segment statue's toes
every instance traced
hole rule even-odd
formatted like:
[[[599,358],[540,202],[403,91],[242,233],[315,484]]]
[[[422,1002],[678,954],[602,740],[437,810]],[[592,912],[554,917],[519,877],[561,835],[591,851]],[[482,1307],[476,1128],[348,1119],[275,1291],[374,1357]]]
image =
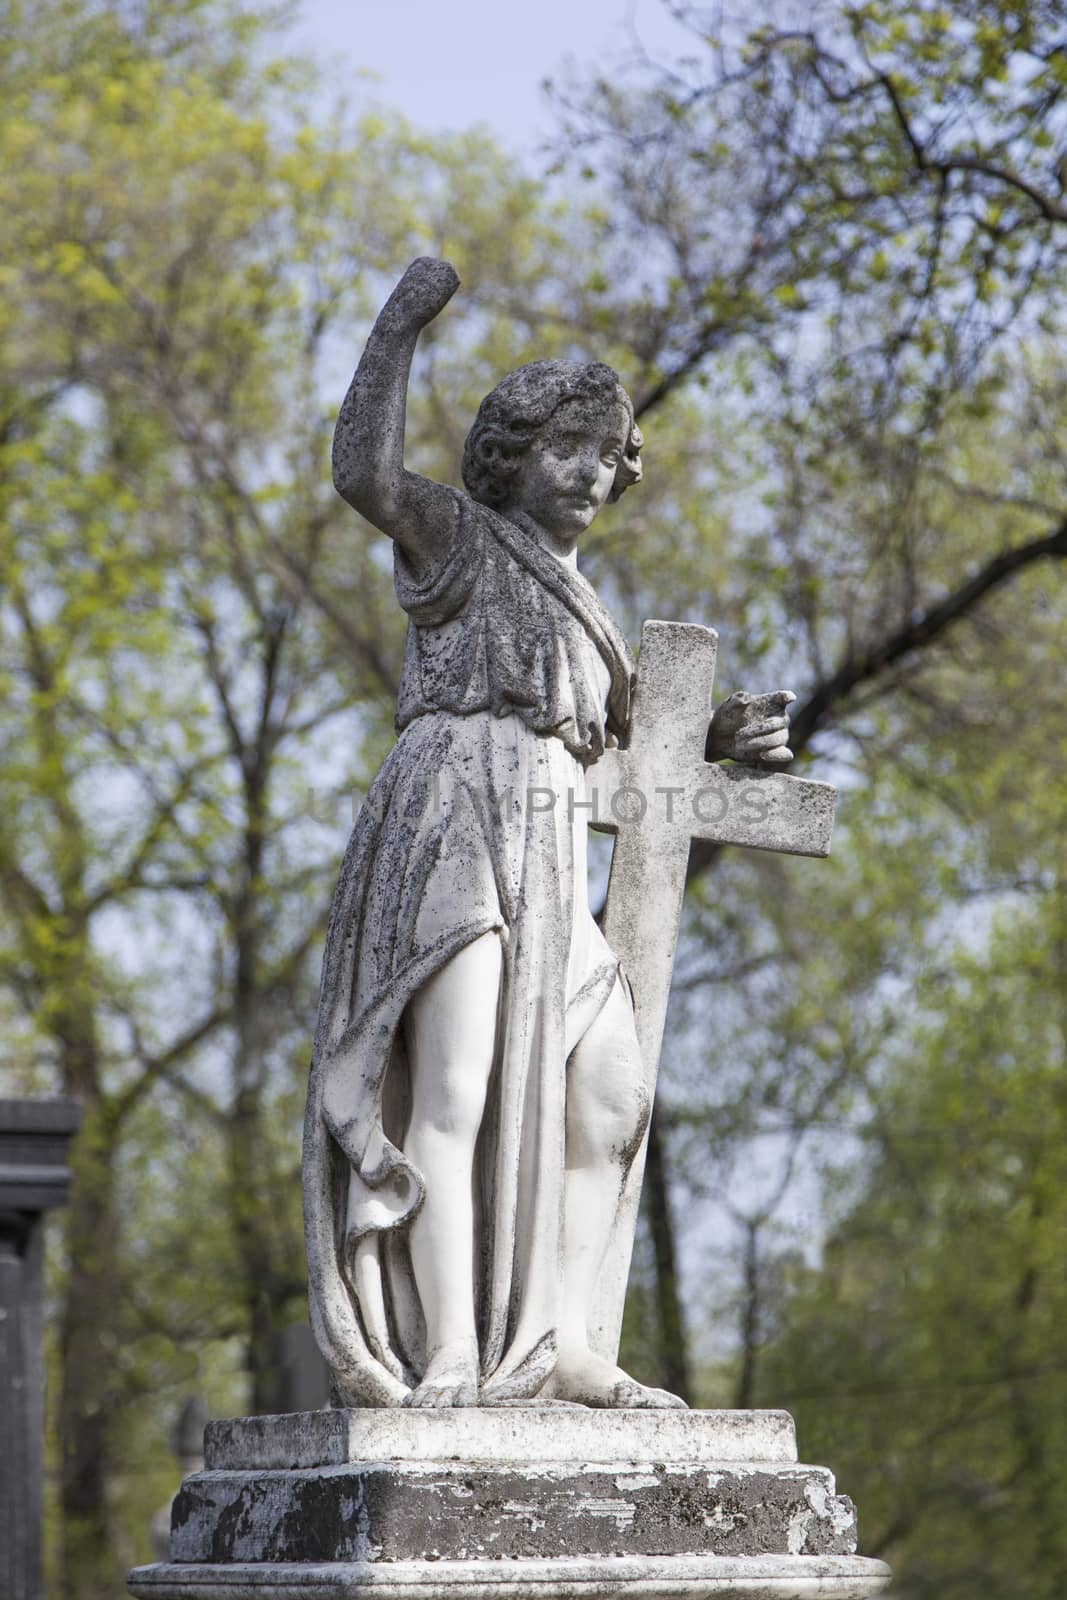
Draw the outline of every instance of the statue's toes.
[[[688,1403],[680,1397],[667,1390],[653,1388],[648,1391],[653,1398],[649,1401],[651,1406],[658,1409],[689,1409]]]
[[[415,1409],[437,1407],[442,1403],[440,1396],[445,1392],[441,1386],[433,1384],[421,1384],[409,1394],[404,1402],[407,1407]]]
[[[639,1384],[634,1380],[630,1379],[616,1385],[612,1393],[611,1402],[612,1407],[627,1409],[688,1409],[687,1402],[668,1391]]]
[[[424,1383],[411,1392],[404,1403],[411,1408],[434,1409],[473,1406],[478,1404],[478,1389],[468,1383]]]

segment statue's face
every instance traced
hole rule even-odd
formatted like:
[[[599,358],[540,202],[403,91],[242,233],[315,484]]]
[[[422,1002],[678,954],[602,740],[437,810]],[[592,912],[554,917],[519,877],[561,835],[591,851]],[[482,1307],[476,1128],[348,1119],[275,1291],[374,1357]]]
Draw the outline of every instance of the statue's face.
[[[511,504],[525,512],[555,538],[570,544],[588,528],[609,495],[629,436],[630,418],[622,404],[575,397],[562,403],[534,440],[522,462]]]

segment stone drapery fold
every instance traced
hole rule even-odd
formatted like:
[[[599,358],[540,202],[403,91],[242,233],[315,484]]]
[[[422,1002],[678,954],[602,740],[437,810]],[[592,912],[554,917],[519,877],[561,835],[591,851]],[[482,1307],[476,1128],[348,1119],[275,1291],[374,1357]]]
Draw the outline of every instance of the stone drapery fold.
[[[583,771],[626,726],[634,667],[625,643],[587,582],[541,547],[522,518],[512,522],[458,494],[454,530],[444,561],[416,574],[398,553],[396,591],[411,620],[397,717],[400,735],[357,820],[341,871],[327,938],[305,1134],[305,1211],[313,1327],[345,1400],[366,1405],[398,1402],[397,1369],[413,1382],[426,1364],[425,1333],[407,1249],[407,1227],[423,1201],[424,1180],[402,1151],[410,1097],[402,1014],[420,987],[467,943],[494,931],[502,940],[503,964],[495,1062],[475,1161],[476,1289],[482,1377],[486,1392],[517,1399],[534,1394],[549,1374],[556,1323],[568,1056],[609,995],[619,967],[588,912]]]

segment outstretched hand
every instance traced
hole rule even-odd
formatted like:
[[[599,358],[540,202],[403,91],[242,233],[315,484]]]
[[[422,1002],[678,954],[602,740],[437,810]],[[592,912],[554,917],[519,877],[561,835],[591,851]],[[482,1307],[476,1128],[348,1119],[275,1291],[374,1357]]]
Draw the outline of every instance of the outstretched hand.
[[[387,318],[405,328],[423,328],[438,315],[459,288],[460,280],[455,268],[445,260],[421,256],[410,264],[388,300],[379,320]]]
[[[789,690],[780,690],[762,695],[752,695],[742,692],[735,693],[719,705],[713,716],[708,735],[706,754],[709,761],[729,759],[742,764],[777,766],[785,765],[793,759],[788,743],[788,720],[785,708],[797,697]]]

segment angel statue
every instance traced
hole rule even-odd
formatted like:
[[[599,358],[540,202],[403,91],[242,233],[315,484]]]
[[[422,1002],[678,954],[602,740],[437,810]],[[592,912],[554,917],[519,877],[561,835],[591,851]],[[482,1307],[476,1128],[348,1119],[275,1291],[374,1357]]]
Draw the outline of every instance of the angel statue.
[[[651,1113],[628,979],[591,914],[587,887],[587,773],[609,746],[626,742],[635,668],[628,644],[577,565],[577,547],[602,507],[641,480],[641,437],[630,398],[606,364],[540,360],[509,373],[482,402],[463,450],[464,492],[409,472],[404,465],[406,389],[419,331],[443,310],[460,282],[448,262],[420,258],[408,268],[378,317],[340,412],[333,447],[334,484],[347,502],[395,543],[395,590],[409,622],[393,747],[357,819],[341,870],[326,945],[304,1138],[304,1190],[312,1323],[340,1405],[441,1407],[567,1401],[609,1407],[674,1407],[683,1400],[634,1380],[590,1341],[591,1306],[609,1242],[620,1225],[620,1198]],[[711,723],[711,754],[773,767],[789,759],[784,694],[726,701]]]

